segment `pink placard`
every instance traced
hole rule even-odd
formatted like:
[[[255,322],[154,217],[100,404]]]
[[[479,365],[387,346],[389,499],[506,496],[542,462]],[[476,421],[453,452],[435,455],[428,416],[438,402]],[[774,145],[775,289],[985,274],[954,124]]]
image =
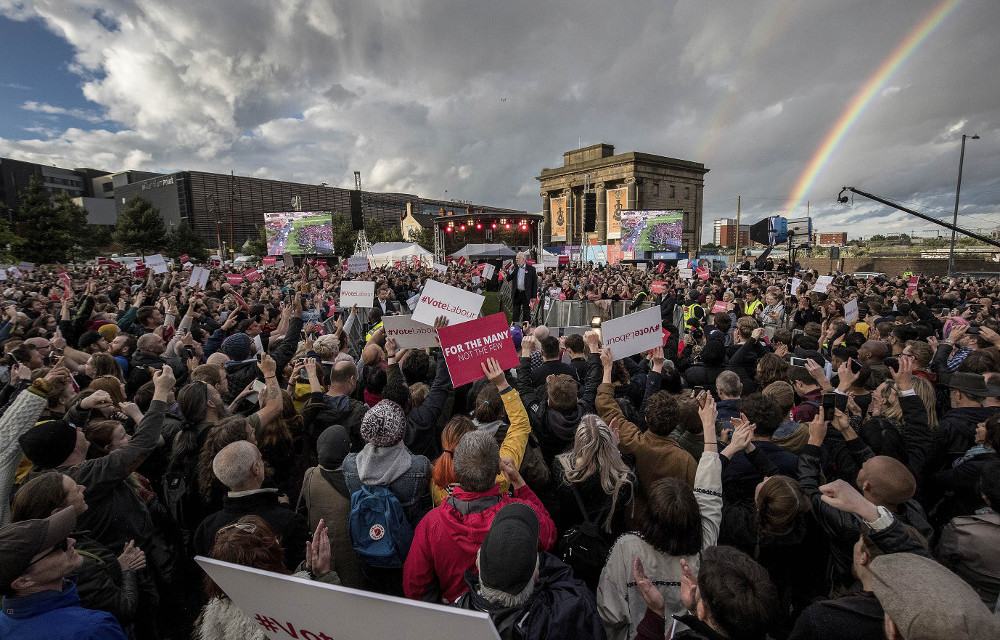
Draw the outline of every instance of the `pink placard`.
[[[275,265],[277,260],[276,256],[267,256],[263,258],[263,264],[266,265]]]
[[[725,312],[727,311],[727,303],[723,301],[716,301],[713,306],[711,311],[712,313]]]
[[[519,363],[517,352],[510,334],[510,330],[503,312],[439,329],[438,334],[452,381],[455,387],[483,378],[482,364],[489,358],[495,358],[504,370],[516,368]]]
[[[260,273],[256,269],[252,269],[243,273],[244,277],[248,282],[252,282],[260,277]]]
[[[243,281],[243,275],[236,273],[229,273],[225,275],[230,285],[234,285],[238,284]]]

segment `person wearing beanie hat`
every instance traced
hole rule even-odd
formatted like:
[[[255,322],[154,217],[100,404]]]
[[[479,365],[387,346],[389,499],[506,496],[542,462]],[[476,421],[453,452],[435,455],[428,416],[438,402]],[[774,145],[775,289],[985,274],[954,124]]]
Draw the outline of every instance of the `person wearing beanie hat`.
[[[969,584],[932,559],[910,553],[897,553],[877,557],[869,564],[873,579],[872,590],[885,611],[885,635],[888,640],[936,640],[944,638],[951,640],[970,640],[1000,637],[1000,625]]]
[[[405,412],[399,404],[390,400],[382,400],[369,409],[362,420],[361,434],[367,443],[360,452],[347,455],[343,464],[343,474],[349,491],[352,495],[366,486],[385,486],[398,500],[411,527],[415,528],[432,506],[430,462],[424,455],[413,455],[403,442],[407,424]],[[365,588],[386,594],[402,596],[402,568],[392,569],[366,567],[364,573]]]
[[[250,357],[253,352],[253,343],[251,338],[245,333],[239,332],[227,337],[222,343],[220,350],[232,360],[239,362],[246,360]]]
[[[10,523],[10,505],[9,492],[14,480],[16,470],[22,458],[22,450],[18,443],[19,439],[33,428],[47,404],[47,398],[53,386],[61,388],[69,378],[69,371],[61,365],[50,370],[44,378],[36,379],[26,391],[20,393],[0,418],[0,527]],[[30,374],[26,366],[22,365],[11,371],[12,384],[19,384],[20,379],[26,379]]]
[[[459,608],[488,612],[501,638],[602,639],[606,637],[593,594],[582,580],[575,579],[570,567],[551,554],[538,551],[539,519],[532,507],[522,503],[511,503],[502,507],[496,514],[476,556],[478,575],[470,569],[463,575],[469,589],[456,604]]]
[[[114,340],[117,336],[119,332],[119,328],[114,323],[106,323],[96,328],[96,331],[102,335],[108,343]]]
[[[67,507],[44,519],[26,520],[0,528],[0,592],[4,596],[0,613],[0,638],[51,638],[55,640],[86,637],[124,640],[125,636],[118,621],[108,612],[82,608],[75,582],[65,579],[81,566],[83,558],[74,548],[75,540],[69,537],[77,522],[74,507]]]
[[[318,466],[306,470],[298,503],[306,506],[310,530],[315,530],[320,520],[327,522],[331,553],[331,564],[345,587],[363,588],[360,566],[351,542],[349,524],[351,505],[351,493],[348,489],[343,471],[343,462],[350,451],[351,441],[348,432],[342,425],[335,424],[326,428],[320,435],[317,441]]]

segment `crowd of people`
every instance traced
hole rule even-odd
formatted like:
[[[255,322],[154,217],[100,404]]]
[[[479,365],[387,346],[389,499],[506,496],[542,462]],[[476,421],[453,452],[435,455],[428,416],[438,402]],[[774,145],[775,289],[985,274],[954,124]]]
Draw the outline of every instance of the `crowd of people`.
[[[136,277],[98,267],[66,272],[41,267],[6,281],[0,306],[0,577],[2,638],[266,638],[269,632],[244,612],[192,561],[198,555],[282,574],[488,613],[501,638],[919,639],[1000,637],[1000,288],[995,281],[836,276],[829,285],[812,272],[723,270],[692,281],[668,265],[577,265],[544,270],[521,255],[493,281],[514,321],[509,329],[520,363],[509,371],[488,359],[477,382],[454,388],[441,348],[403,349],[384,333],[381,318],[406,309],[428,278],[473,291],[486,287],[474,265],[451,262],[446,273],[403,264],[351,275],[337,265],[262,268],[260,278],[234,286],[216,269],[204,290],[190,287],[184,271]],[[544,323],[545,302],[554,300],[627,301],[630,310],[660,306],[664,345],[640,354],[617,353],[603,345],[599,330],[564,335]],[[377,299],[372,309],[342,308],[336,295],[343,279],[375,280]]]

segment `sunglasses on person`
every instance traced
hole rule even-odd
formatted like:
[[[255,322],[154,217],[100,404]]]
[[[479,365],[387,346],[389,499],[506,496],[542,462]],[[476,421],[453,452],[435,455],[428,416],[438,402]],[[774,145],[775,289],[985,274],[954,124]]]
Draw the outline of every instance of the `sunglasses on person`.
[[[67,551],[69,545],[68,538],[64,538],[61,542],[57,544],[45,554],[29,563],[29,567],[39,562],[49,556],[57,552],[63,552]]]

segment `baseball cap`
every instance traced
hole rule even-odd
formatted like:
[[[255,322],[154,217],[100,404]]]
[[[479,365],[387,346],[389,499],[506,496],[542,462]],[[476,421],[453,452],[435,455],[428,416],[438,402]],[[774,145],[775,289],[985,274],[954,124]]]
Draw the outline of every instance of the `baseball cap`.
[[[30,565],[34,556],[47,549],[51,549],[68,537],[76,525],[76,514],[73,507],[67,507],[44,519],[26,520],[11,524],[0,529],[0,590],[7,590],[11,583],[25,572]]]

